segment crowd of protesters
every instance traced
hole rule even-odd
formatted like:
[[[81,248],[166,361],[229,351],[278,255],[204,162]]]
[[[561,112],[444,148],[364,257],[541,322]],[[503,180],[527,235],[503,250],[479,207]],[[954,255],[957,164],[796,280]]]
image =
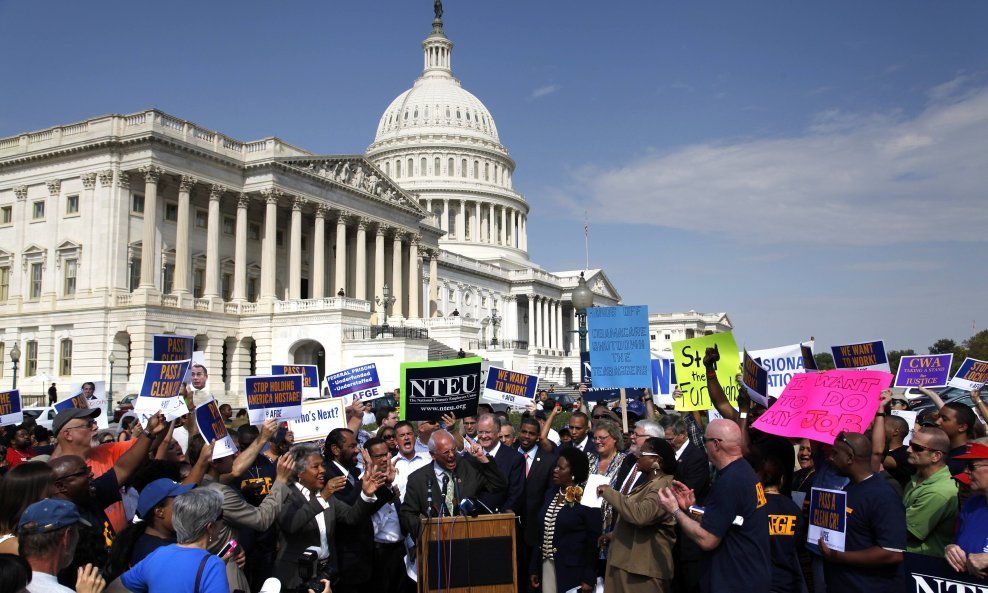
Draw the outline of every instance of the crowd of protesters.
[[[347,428],[335,428],[320,442],[295,443],[292,433],[271,419],[259,427],[236,422],[228,405],[221,412],[239,446],[237,454],[214,458],[213,445],[202,440],[192,413],[169,423],[162,415],[122,423],[119,435],[96,431],[97,410],[69,409],[54,417],[51,434],[30,422],[6,428],[0,438],[6,449],[0,481],[0,592],[104,591],[225,593],[262,591],[275,577],[284,591],[367,592],[417,590],[415,552],[424,517],[462,514],[464,500],[490,511],[515,513],[518,591],[708,592],[731,591],[803,593],[904,591],[904,552],[943,558],[956,573],[988,578],[988,444],[977,411],[933,398],[939,409],[911,425],[891,413],[903,400],[884,390],[878,412],[864,433],[841,432],[832,444],[767,435],[750,426],[763,410],[742,392],[734,409],[712,371],[707,373],[707,391],[721,418],[709,422],[698,413],[673,414],[657,409],[648,392],[621,412],[603,403],[566,410],[544,391],[513,426],[508,415],[482,403],[474,416],[413,423],[401,420],[393,407],[370,408],[358,401],[347,408]],[[809,493],[813,487],[843,490],[847,498],[845,541],[839,552],[823,539],[807,543]],[[190,411],[201,400],[205,369],[199,367],[187,396]],[[715,369],[718,353],[708,349],[703,364]],[[974,406],[984,413],[979,391],[973,391]],[[600,499],[598,506],[581,504],[587,496]]]

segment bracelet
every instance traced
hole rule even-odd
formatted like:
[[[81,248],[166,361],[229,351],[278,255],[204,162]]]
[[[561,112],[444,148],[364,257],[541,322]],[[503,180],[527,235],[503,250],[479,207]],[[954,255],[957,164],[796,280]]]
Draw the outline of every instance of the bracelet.
[[[748,413],[746,412],[740,412],[739,414],[739,418],[741,419],[745,419],[748,417]]]
[[[706,374],[707,377],[715,377],[717,376],[716,371],[710,370],[708,370]]]
[[[671,513],[671,517],[676,518],[678,514],[682,512],[680,508],[677,505],[677,508]]]

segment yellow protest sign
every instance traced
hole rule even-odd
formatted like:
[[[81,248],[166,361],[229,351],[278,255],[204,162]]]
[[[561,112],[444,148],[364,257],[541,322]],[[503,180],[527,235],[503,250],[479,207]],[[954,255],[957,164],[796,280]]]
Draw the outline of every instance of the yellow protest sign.
[[[683,397],[675,400],[675,408],[679,411],[706,410],[714,407],[707,392],[706,371],[702,361],[707,348],[718,347],[720,358],[717,364],[717,376],[731,405],[736,407],[739,390],[735,376],[740,372],[740,355],[732,333],[723,332],[672,343],[675,372],[679,387],[683,392]]]

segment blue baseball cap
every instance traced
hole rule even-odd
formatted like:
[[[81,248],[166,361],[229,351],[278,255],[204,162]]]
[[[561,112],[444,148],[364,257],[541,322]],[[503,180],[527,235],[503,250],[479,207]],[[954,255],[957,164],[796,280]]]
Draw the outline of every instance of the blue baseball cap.
[[[39,534],[51,532],[75,524],[81,524],[88,527],[90,523],[81,517],[75,504],[69,501],[57,499],[46,498],[32,504],[25,509],[18,523],[18,533]]]
[[[195,484],[185,485],[179,484],[167,478],[160,478],[149,483],[140,493],[137,508],[137,515],[142,519],[146,520],[146,515],[159,504],[167,498],[181,495],[195,488]]]
[[[634,415],[640,418],[644,418],[647,414],[645,406],[641,401],[635,400],[629,400],[627,403],[627,411],[629,415]],[[614,412],[620,416],[620,408],[616,408]]]

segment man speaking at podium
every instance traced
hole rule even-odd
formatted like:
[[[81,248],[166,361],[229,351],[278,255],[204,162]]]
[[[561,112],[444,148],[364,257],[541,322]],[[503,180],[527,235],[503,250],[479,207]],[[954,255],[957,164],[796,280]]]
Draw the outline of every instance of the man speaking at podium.
[[[400,524],[403,532],[415,540],[419,538],[422,516],[431,517],[460,515],[459,502],[464,499],[476,497],[480,492],[500,491],[508,488],[508,480],[498,468],[492,457],[479,445],[475,444],[466,448],[477,463],[459,463],[454,437],[446,430],[437,430],[431,435],[428,445],[433,462],[418,469],[409,476],[404,499],[400,509]]]

